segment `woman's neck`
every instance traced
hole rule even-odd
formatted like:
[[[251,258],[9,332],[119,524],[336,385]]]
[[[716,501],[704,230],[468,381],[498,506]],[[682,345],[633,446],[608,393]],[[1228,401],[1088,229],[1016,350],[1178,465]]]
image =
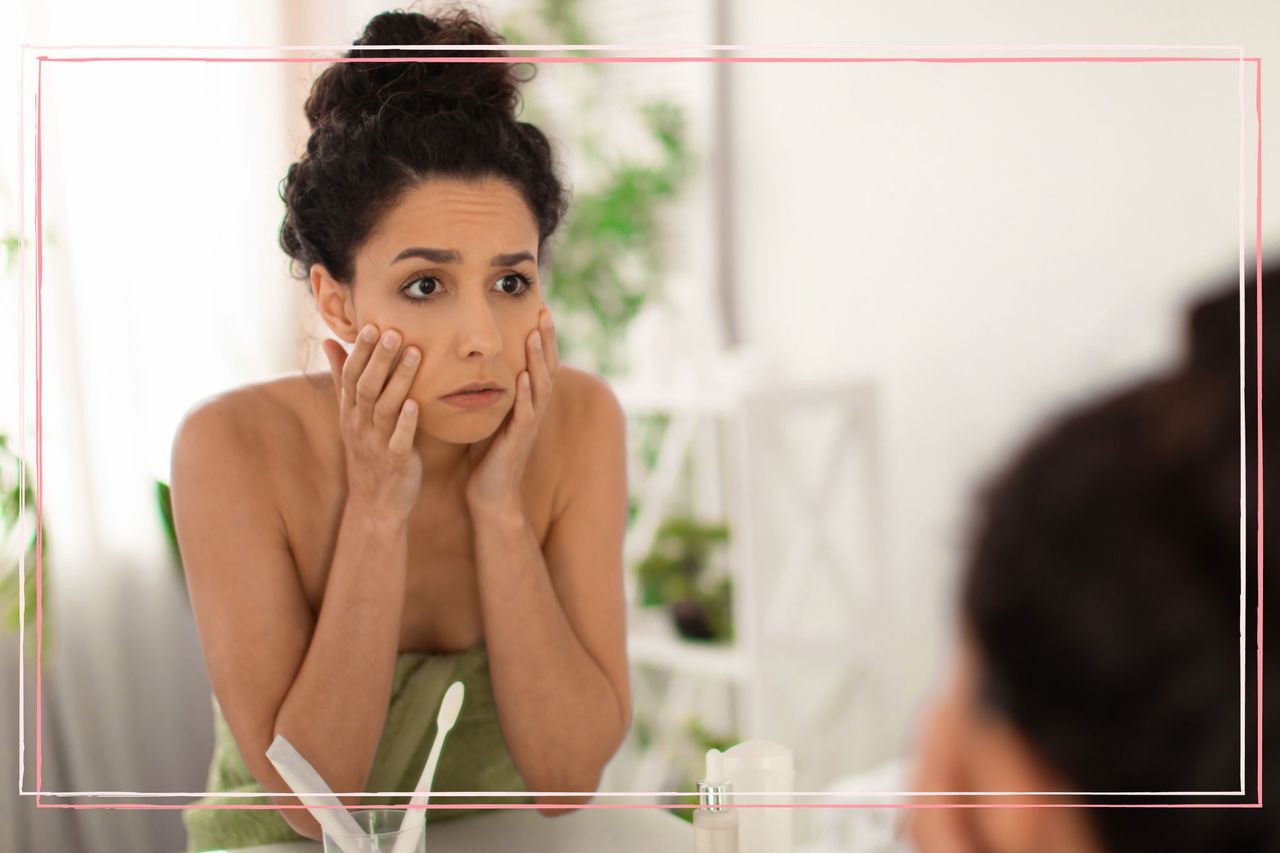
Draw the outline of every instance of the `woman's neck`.
[[[414,446],[422,461],[422,478],[424,486],[446,486],[466,475],[469,445],[444,441],[419,430],[415,438]]]

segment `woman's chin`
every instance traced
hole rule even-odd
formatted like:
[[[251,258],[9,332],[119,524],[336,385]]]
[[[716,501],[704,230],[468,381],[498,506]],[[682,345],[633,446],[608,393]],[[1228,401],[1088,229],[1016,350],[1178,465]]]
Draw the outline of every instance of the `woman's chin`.
[[[464,414],[435,418],[429,423],[421,424],[419,430],[438,440],[454,444],[470,445],[489,438],[494,435],[503,422],[506,412],[470,412]]]

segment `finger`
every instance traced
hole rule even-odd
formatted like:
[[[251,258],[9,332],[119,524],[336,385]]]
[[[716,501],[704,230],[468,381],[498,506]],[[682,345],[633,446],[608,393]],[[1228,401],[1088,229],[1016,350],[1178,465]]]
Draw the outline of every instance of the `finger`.
[[[548,369],[542,335],[539,330],[534,330],[529,337],[527,360],[528,369],[527,374],[531,374],[532,388],[532,401],[535,412],[541,413],[544,409],[551,392],[553,380]]]
[[[530,407],[527,400],[530,393],[527,372],[522,370],[516,377],[515,388],[515,400],[511,408],[507,413],[498,429],[487,439],[490,445],[497,445],[492,451],[485,454],[486,458],[515,442],[520,442],[525,430],[524,426]]]
[[[373,325],[366,325],[361,331],[354,345],[351,353],[345,362],[342,377],[343,403],[346,407],[354,407],[356,400],[356,386],[361,374],[371,355],[373,346],[378,336],[378,328]]]
[[[390,378],[374,406],[374,424],[380,428],[388,428],[394,425],[404,403],[420,364],[421,354],[416,347],[410,346],[405,349]]]
[[[407,400],[401,408],[393,431],[388,443],[389,450],[398,455],[408,455],[412,449],[417,425],[418,408],[416,401]]]
[[[356,406],[365,420],[372,420],[374,405],[384,389],[391,366],[400,344],[400,334],[394,330],[386,330],[377,344],[373,348],[367,364],[360,374],[356,384]]]
[[[560,364],[558,349],[558,342],[556,337],[554,320],[548,307],[543,306],[540,327],[542,334],[543,348],[545,353],[549,372],[553,379],[558,371]]]
[[[522,431],[533,425],[535,414],[530,376],[529,371],[521,371],[517,384],[517,393],[512,415],[513,425]]]

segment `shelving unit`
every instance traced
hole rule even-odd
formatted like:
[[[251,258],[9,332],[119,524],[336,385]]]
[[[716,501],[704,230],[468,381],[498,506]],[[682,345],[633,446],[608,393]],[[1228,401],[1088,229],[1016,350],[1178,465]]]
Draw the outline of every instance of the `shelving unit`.
[[[846,679],[832,678],[810,723],[827,726],[850,707],[850,692],[872,683],[881,649],[866,641],[868,621],[875,618],[880,529],[874,395],[871,384],[853,378],[818,384],[784,383],[727,371],[717,382],[616,383],[613,387],[630,419],[663,417],[667,421],[650,466],[633,459],[629,474],[637,507],[624,545],[629,603],[637,601],[634,565],[648,553],[663,519],[673,512],[689,513],[703,522],[725,521],[730,527],[727,565],[733,581],[734,642],[712,645],[679,637],[664,610],[631,608],[628,645],[633,674],[633,707],[644,710],[651,737],[646,749],[633,744],[606,783],[614,790],[668,790],[674,765],[689,752],[685,728],[690,718],[715,717],[739,738],[771,737],[796,748],[799,781],[806,766],[821,776],[817,752],[796,741],[803,727],[788,719],[793,699],[778,687],[779,669],[793,668],[788,660],[834,661]],[[850,532],[833,511],[844,504],[828,499],[843,489],[854,491],[861,521],[854,536],[862,555],[852,556],[834,540],[833,531]],[[815,413],[835,422],[821,442],[815,431],[796,448],[787,431]],[[806,601],[816,593],[842,610],[826,626],[811,624]],[[786,522],[772,504],[782,498],[798,513]],[[839,632],[857,624],[857,638]],[[842,635],[851,653],[841,655]]]

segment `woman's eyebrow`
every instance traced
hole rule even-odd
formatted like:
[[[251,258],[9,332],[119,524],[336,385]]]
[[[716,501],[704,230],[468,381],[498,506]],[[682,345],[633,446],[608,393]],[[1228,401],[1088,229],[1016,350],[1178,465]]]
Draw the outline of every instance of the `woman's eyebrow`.
[[[437,263],[460,263],[462,259],[460,253],[455,250],[421,247],[410,247],[400,252],[392,261],[391,265],[406,259],[415,258]],[[512,266],[523,261],[535,261],[534,257],[528,250],[510,253],[500,254],[493,257],[490,262],[492,266]]]

